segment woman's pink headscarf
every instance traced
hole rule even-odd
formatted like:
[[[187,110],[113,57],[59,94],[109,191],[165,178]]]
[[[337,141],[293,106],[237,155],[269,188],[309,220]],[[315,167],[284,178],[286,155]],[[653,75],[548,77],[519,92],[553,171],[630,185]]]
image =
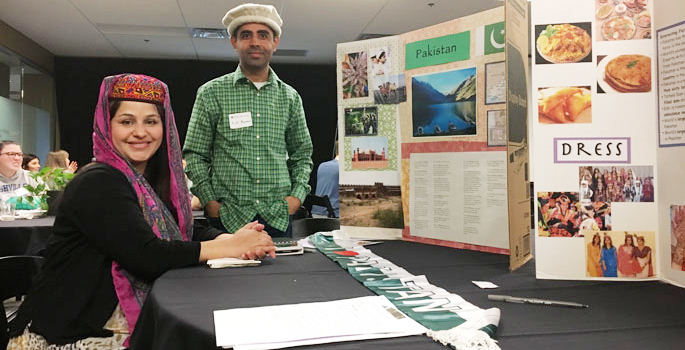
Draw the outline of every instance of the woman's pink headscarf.
[[[93,153],[98,163],[104,163],[117,169],[125,175],[137,195],[140,206],[146,220],[154,232],[160,239],[189,241],[192,237],[192,215],[185,177],[182,168],[181,148],[170,102],[168,88],[166,84],[155,78],[137,74],[121,74],[107,77],[102,82],[94,118],[93,145]],[[135,170],[132,165],[119,154],[114,147],[111,137],[111,130],[109,104],[111,98],[163,104],[165,112],[163,119],[167,154],[162,156],[168,157],[169,175],[169,200],[172,206],[168,209],[144,177]],[[146,297],[151,287],[149,283],[136,278],[121,267],[117,262],[112,262],[112,275],[116,293],[128,324],[130,333],[132,333]],[[178,219],[177,223],[170,211],[174,211]],[[127,340],[125,346],[129,346]]]

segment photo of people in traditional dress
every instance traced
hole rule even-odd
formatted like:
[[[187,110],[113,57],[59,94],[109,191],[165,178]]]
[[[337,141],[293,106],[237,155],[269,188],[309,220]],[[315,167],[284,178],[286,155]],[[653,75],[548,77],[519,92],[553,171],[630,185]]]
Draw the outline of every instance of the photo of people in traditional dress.
[[[347,226],[379,227],[390,228],[404,228],[404,221],[403,216],[400,185],[389,185],[369,179],[369,182],[351,184],[341,183],[339,187],[340,221],[340,225]]]
[[[405,74],[399,75],[382,75],[373,77],[374,95],[374,104],[396,104],[406,101],[406,91]]]
[[[580,200],[580,195],[576,192],[538,192],[538,235],[545,237],[577,237],[586,236],[593,232],[605,230],[611,230],[611,208],[610,203],[598,201],[594,202],[587,200]]]
[[[648,232],[638,231],[634,232],[616,231],[604,231],[585,236],[586,252],[586,276],[592,277],[646,278],[655,276],[653,251],[651,247],[655,246],[654,232]]]
[[[366,97],[368,96],[368,83],[367,60],[367,52],[357,52],[355,53],[349,53],[344,56],[344,59],[341,65],[342,73],[342,87],[343,99]]]
[[[390,74],[390,64],[391,66],[390,57],[390,52],[389,47],[378,47],[370,50],[371,54],[371,75],[373,76]]]
[[[453,136],[457,135],[462,136],[477,135],[476,120],[476,68],[467,68],[412,77],[412,128],[414,137]]]
[[[352,169],[384,169],[388,167],[388,160],[387,156],[388,144],[388,137],[378,136],[376,137],[355,137],[351,139],[350,156],[351,157]]]
[[[359,136],[363,135],[370,136],[377,135],[378,131],[378,112],[377,107],[373,106],[368,107],[346,108],[344,110],[345,124],[345,136]]]
[[[685,271],[685,205],[671,205],[670,208],[671,232],[671,267],[676,270],[681,271]]]
[[[601,166],[597,167],[585,166],[579,167],[579,183],[581,199],[589,199],[593,201],[610,202],[654,202],[653,166],[632,166],[628,167],[618,166]]]

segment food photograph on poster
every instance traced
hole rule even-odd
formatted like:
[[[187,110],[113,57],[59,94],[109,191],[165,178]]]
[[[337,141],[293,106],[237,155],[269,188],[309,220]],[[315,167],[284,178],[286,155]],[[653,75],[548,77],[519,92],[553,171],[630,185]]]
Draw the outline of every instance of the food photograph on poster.
[[[592,62],[592,45],[591,22],[583,22],[581,23],[572,23],[550,24],[535,25],[535,40],[536,53],[535,64],[542,64]]]
[[[680,271],[685,271],[685,205],[670,205],[671,231],[671,268]]]
[[[339,188],[340,224],[346,226],[380,227],[385,228],[404,228],[404,223],[401,199],[401,193],[400,186],[388,186],[381,182],[369,182],[358,184],[350,184],[340,183]]]
[[[588,199],[593,201],[612,202],[654,202],[654,178],[652,166],[604,166],[594,167],[588,166],[579,168],[579,183],[581,199]]]
[[[351,138],[350,157],[352,165],[352,169],[383,169],[388,168],[388,158],[387,154],[388,146],[388,138],[383,136],[374,136],[372,137],[355,137]]]
[[[373,106],[366,107],[346,108],[344,110],[345,126],[345,136],[373,136],[378,134],[378,112],[377,107]]]
[[[596,232],[587,232],[584,236],[585,243],[586,277],[646,278],[655,276],[655,263],[654,250],[656,246],[654,232],[646,231],[600,231]]]
[[[368,89],[367,53],[365,52],[346,53],[341,64],[342,74],[342,89],[343,99],[349,99],[354,98],[367,97],[369,92]]]
[[[397,104],[406,101],[406,87],[405,76],[404,74],[398,75],[388,75],[372,76],[373,85],[374,101],[375,104]]]
[[[603,201],[593,201],[586,199],[581,199],[579,192],[538,192],[537,203],[538,201],[538,235],[542,237],[579,237],[584,235],[583,231],[593,231],[610,230],[612,226],[611,221],[611,203]]]
[[[570,87],[544,87],[538,89],[538,121],[542,124],[592,123],[592,114],[591,110],[592,102],[592,96],[590,86],[574,86]]]
[[[390,70],[391,64],[389,47],[385,46],[384,47],[376,48],[370,50],[371,70],[371,76],[384,75],[391,74]]]
[[[625,54],[623,55],[597,55],[597,73],[598,93],[626,93],[647,92],[651,91],[652,78],[651,69],[651,57],[639,54]]]
[[[640,39],[651,39],[652,35],[651,30],[651,24],[652,20],[651,15],[647,8],[649,0],[596,0],[595,4],[596,26],[597,32],[602,34],[597,36],[597,41],[610,41]]]
[[[412,77],[412,129],[414,137],[449,136],[471,136],[477,134],[476,121],[476,67],[415,76]]]

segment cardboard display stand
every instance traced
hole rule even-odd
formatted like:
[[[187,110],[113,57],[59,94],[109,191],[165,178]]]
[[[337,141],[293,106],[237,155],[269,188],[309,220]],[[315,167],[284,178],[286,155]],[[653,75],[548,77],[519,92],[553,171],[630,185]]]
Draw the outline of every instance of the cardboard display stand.
[[[531,258],[529,240],[530,226],[527,121],[527,1],[506,1],[505,6],[396,36],[339,44],[337,50],[339,134],[340,154],[340,212],[342,229],[352,233],[361,231],[390,233],[412,241],[506,254],[511,256],[511,269],[518,268]]]
[[[531,35],[533,55],[532,88],[533,100],[537,105],[533,123],[535,148],[533,152],[536,207],[536,269],[538,278],[628,280],[665,279],[674,284],[684,284],[683,257],[685,253],[685,218],[683,187],[679,182],[685,142],[678,140],[679,130],[685,130],[677,119],[678,111],[685,111],[679,92],[685,85],[685,74],[678,78],[678,67],[685,67],[682,43],[678,55],[676,46],[683,42],[685,26],[654,21],[670,7],[684,7],[676,2],[583,0],[575,1],[550,0],[532,2],[532,22]],[[655,28],[653,23],[658,23],[664,28]]]

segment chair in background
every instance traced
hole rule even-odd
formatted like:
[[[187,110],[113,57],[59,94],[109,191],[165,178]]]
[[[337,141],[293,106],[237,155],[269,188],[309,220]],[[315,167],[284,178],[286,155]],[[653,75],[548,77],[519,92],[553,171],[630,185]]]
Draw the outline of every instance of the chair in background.
[[[303,218],[303,219],[292,220],[292,236],[297,239],[306,237],[317,232],[323,232],[336,230],[340,228],[340,223],[338,218]]]
[[[340,224],[339,219],[335,217],[334,210],[327,195],[321,196],[310,194],[308,194],[303,204],[293,216],[292,227],[292,232],[293,238],[302,238],[317,232],[333,231],[340,228]],[[328,212],[328,218],[312,218],[312,209],[313,205],[321,206],[326,208]]]
[[[307,211],[308,217],[312,218],[312,207],[315,205],[323,207],[327,209],[329,219],[330,218],[335,218],[335,212],[333,208],[327,195],[322,196],[318,196],[313,194],[308,194],[304,201],[303,206]]]
[[[0,299],[3,301],[10,298],[19,298],[27,293],[33,282],[33,279],[40,269],[45,259],[39,256],[30,256],[22,255],[20,256],[10,256],[0,257]],[[16,315],[17,308],[13,308],[12,310],[6,311],[3,303],[1,308],[3,317],[0,321],[0,349],[5,349],[9,340],[8,335],[8,323],[12,321]]]

